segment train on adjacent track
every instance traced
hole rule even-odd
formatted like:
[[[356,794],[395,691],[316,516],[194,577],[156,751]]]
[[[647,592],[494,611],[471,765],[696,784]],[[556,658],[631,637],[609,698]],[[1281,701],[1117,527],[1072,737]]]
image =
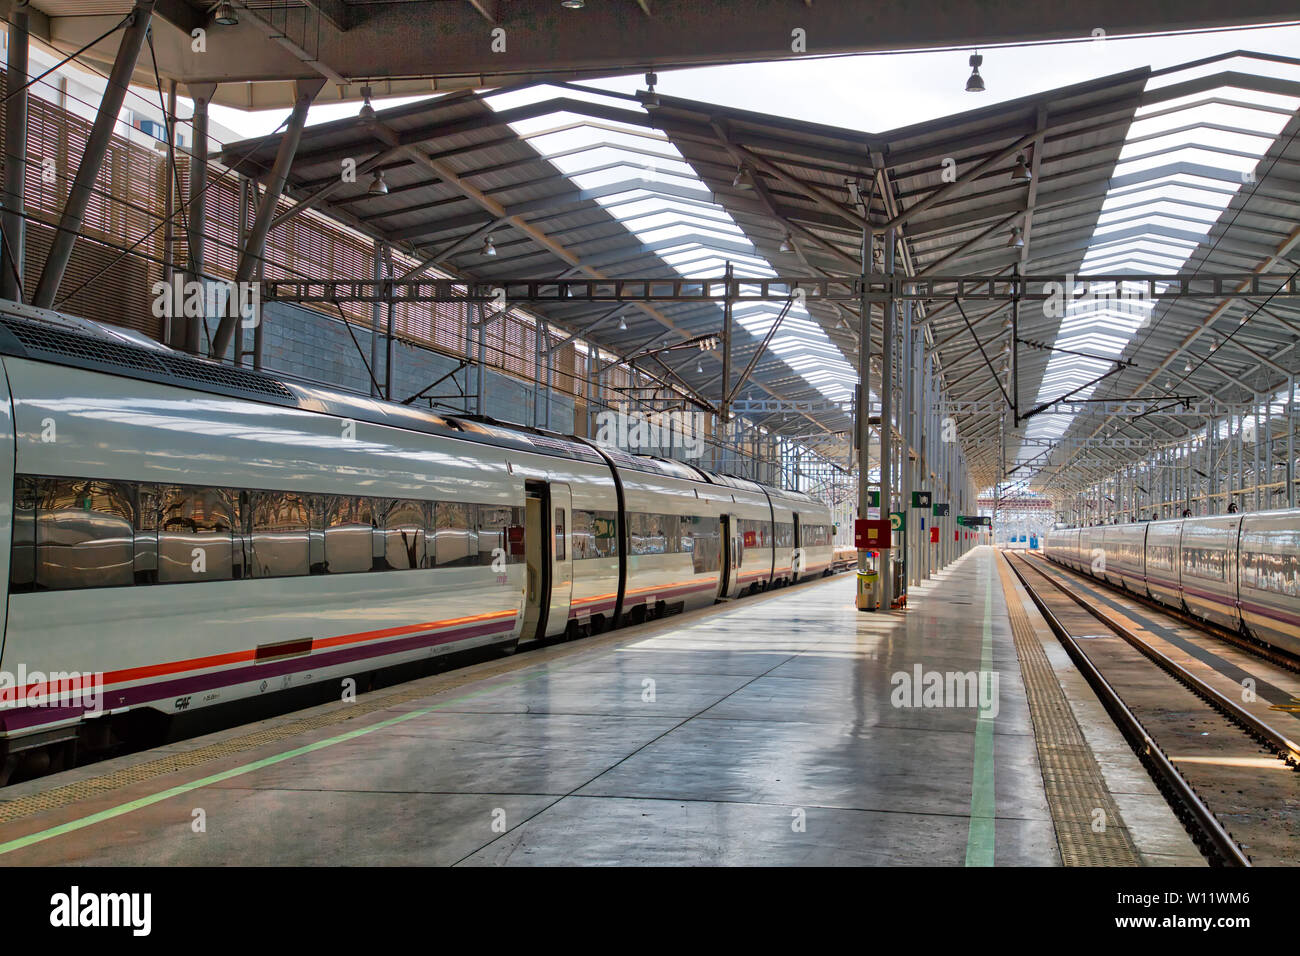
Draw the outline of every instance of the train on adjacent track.
[[[67,765],[78,750],[114,748],[143,712],[169,721],[176,714],[279,693],[467,650],[510,652],[521,644],[583,635],[830,573],[834,566],[830,509],[809,496],[556,433],[370,399],[189,357],[130,332],[12,303],[0,303],[0,572],[9,585],[0,630],[0,780]]]
[[[1293,655],[1300,655],[1300,508],[1270,511],[1053,530],[1047,537],[1045,555],[1053,561],[1231,631],[1238,632]]]

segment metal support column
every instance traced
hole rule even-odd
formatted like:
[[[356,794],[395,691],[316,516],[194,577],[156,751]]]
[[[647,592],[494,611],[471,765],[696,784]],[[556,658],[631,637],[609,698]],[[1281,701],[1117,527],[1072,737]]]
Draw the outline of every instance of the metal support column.
[[[149,26],[154,6],[154,0],[136,0],[127,26],[121,39],[108,82],[56,232],[33,299],[35,306],[52,308],[92,197],[95,183],[113,134],[128,86]]]
[[[869,380],[871,333],[871,308],[867,292],[867,279],[872,259],[872,234],[864,229],[862,244],[862,263],[858,368],[859,376],[856,405],[856,423],[858,490],[857,517],[863,519],[869,518],[870,418],[870,396]],[[869,550],[860,548],[857,552],[857,585],[855,603],[858,611],[875,610],[875,591],[869,578],[871,567]]]
[[[730,401],[732,349],[732,335],[733,313],[732,300],[734,271],[732,263],[728,260],[725,273],[726,291],[724,303],[723,340],[723,368],[721,384],[720,417],[724,427],[730,420]]]
[[[902,582],[904,591],[908,591],[914,580],[916,557],[916,527],[918,523],[911,507],[911,494],[915,490],[913,456],[914,449],[911,417],[913,401],[913,350],[912,303],[908,301],[903,303],[901,350],[899,369],[901,379],[899,421],[902,438],[900,445],[900,473],[901,497],[900,508],[904,516],[902,557],[903,577]]]
[[[485,415],[485,389],[486,335],[487,318],[485,305],[479,304],[477,308],[477,322],[476,320],[478,359],[477,366],[476,385],[475,413],[480,416]]]
[[[239,179],[240,183],[240,191],[238,209],[237,240],[241,248],[246,238],[248,227],[248,215],[251,204],[251,184],[247,177],[241,175]],[[241,320],[236,328],[234,355],[234,364],[238,366],[243,364],[243,358],[245,353],[244,344],[244,324]],[[254,328],[254,336],[255,342],[257,335],[256,327],[260,326],[262,317],[259,313],[256,317],[257,324]]]
[[[880,495],[881,517],[887,519],[893,509],[893,395],[893,363],[896,301],[891,298],[884,303],[881,366],[881,400],[882,406],[880,432]],[[894,594],[891,550],[882,549],[880,562],[882,611],[892,608]],[[889,229],[885,236],[885,270],[892,281],[894,270],[895,241],[893,229]]]
[[[0,264],[0,298],[21,301],[23,297],[22,279],[24,271],[25,231],[25,192],[27,157],[29,42],[29,4],[23,0],[12,8],[9,19],[5,117],[5,163],[2,224],[4,251]]]
[[[288,178],[289,171],[297,149],[310,105],[325,82],[323,78],[295,81],[296,100],[279,146],[263,199],[246,245],[241,253],[235,280],[237,285],[248,282],[256,272],[257,263],[262,259],[266,241]],[[229,317],[224,317],[213,340],[212,357],[221,359],[229,347],[234,332],[234,321]]]
[[[544,344],[547,327],[545,322],[539,322],[534,326],[535,358],[533,381],[532,424],[534,428],[541,426],[541,392],[544,386],[544,377],[542,367],[545,350]]]
[[[382,316],[382,304],[377,296],[371,303],[370,354],[370,369],[378,369]],[[383,242],[376,238],[372,244],[372,266],[371,275],[376,285],[384,278],[383,267]],[[374,377],[372,375],[369,388],[372,399],[379,397],[379,389]]]
[[[216,83],[187,85],[187,90],[195,106],[191,122],[193,138],[189,168],[187,211],[188,276],[190,281],[204,283],[206,243],[206,201],[209,140],[208,105],[216,90]],[[195,317],[178,317],[179,347],[192,354],[200,354],[202,350],[202,330],[206,327],[207,317],[206,310],[203,315]]]
[[[389,282],[385,287],[385,295],[387,304],[386,345],[384,389],[384,398],[389,401],[393,400],[393,385],[395,346],[395,313],[394,288]],[[385,269],[386,276],[391,277],[394,273],[391,246],[385,245],[384,249]]]
[[[1287,488],[1287,508],[1296,508],[1295,453],[1294,439],[1296,423],[1294,414],[1296,385],[1294,376],[1290,376],[1288,380],[1287,413],[1287,458],[1285,471]]]

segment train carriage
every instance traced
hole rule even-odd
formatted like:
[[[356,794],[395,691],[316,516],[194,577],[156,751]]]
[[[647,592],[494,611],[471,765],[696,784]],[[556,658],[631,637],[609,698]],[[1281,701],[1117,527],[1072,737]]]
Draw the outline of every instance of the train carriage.
[[[778,536],[770,491],[758,483],[604,447],[583,439],[462,415],[442,415],[190,358],[131,334],[10,302],[0,306],[0,516],[10,547],[0,546],[0,572],[9,582],[8,601],[0,604],[0,672],[34,676],[19,687],[5,685],[0,707],[0,784],[29,756],[114,743],[132,715],[189,713],[463,651],[511,651],[519,642],[580,635],[772,586]],[[781,536],[783,572],[798,567],[796,527],[830,529],[827,506],[793,493],[789,540]],[[102,675],[102,697],[75,696],[51,675]],[[813,571],[830,561],[808,546]]]
[[[1222,627],[1249,634],[1257,640],[1300,654],[1300,509],[1283,510],[1053,531],[1048,540],[1048,558],[1123,587]],[[1088,551],[1099,551],[1106,561],[1096,564],[1084,563]]]
[[[698,470],[684,463],[631,454],[613,447],[598,446],[611,462],[621,483],[626,555],[626,586],[620,613],[634,624],[666,609],[691,610],[713,603],[718,598],[722,569],[721,525],[713,489]]]
[[[750,480],[729,475],[706,473],[710,481],[719,486],[720,512],[729,560],[727,564],[728,576],[723,588],[723,597],[737,597],[742,594],[766,588],[771,584],[774,564],[773,509],[763,486]]]
[[[1256,639],[1300,655],[1300,509],[1241,515],[1239,555],[1239,606],[1243,625]]]
[[[1237,556],[1241,515],[1227,515],[1194,520],[1184,520],[1180,545],[1181,572],[1180,576],[1182,600],[1188,611],[1213,623],[1235,630],[1239,629],[1241,623],[1237,600]]]
[[[1144,553],[1147,531],[1145,522],[1106,527],[1103,547],[1105,556],[1105,576],[1107,581],[1144,596],[1147,594],[1144,563]]]

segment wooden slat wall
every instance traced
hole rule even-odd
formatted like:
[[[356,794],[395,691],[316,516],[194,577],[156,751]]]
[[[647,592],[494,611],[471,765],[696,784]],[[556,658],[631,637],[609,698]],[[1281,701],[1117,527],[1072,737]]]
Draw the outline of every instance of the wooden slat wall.
[[[100,322],[132,328],[159,339],[164,335],[163,321],[152,314],[152,285],[163,278],[166,153],[114,135],[60,292],[68,311]],[[33,294],[93,123],[35,95],[30,97],[27,154],[27,237],[24,282],[26,296]],[[264,255],[265,278],[373,275],[373,241],[310,210],[271,231]],[[215,277],[233,279],[239,259],[239,180],[210,167],[206,195],[205,272]],[[402,303],[394,309],[394,332],[399,339],[459,358],[465,357],[467,309],[463,304]],[[535,325],[530,321],[511,314],[487,327],[485,364],[527,381],[537,381]],[[579,399],[575,427],[585,428],[587,356],[570,343],[556,353],[552,387]],[[176,267],[183,270],[188,264],[187,216],[178,215],[174,226]],[[625,370],[612,369],[597,402],[614,402],[625,396],[613,386],[627,387],[631,380]],[[372,324],[370,303],[342,304],[344,319],[368,328]],[[190,167],[188,154],[176,153],[179,198],[188,199]],[[417,263],[412,257],[394,253],[394,272],[400,275]],[[45,159],[53,159],[54,181],[44,180]],[[250,223],[262,193],[256,186],[250,205]],[[340,309],[330,306],[318,310],[337,319]],[[564,336],[552,332],[546,341],[552,346]],[[284,197],[279,208],[286,209],[294,202]]]

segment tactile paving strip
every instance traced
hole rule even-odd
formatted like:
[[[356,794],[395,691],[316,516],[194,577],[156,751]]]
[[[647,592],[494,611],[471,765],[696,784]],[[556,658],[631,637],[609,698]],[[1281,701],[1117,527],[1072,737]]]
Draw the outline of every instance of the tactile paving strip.
[[[1143,862],[1101,774],[1101,770],[1075,718],[1014,586],[1014,576],[1002,558],[997,561],[1017,653],[1025,684],[1045,789],[1064,866],[1140,866]],[[1099,833],[1095,827],[1099,809],[1103,814],[1104,827]]]

